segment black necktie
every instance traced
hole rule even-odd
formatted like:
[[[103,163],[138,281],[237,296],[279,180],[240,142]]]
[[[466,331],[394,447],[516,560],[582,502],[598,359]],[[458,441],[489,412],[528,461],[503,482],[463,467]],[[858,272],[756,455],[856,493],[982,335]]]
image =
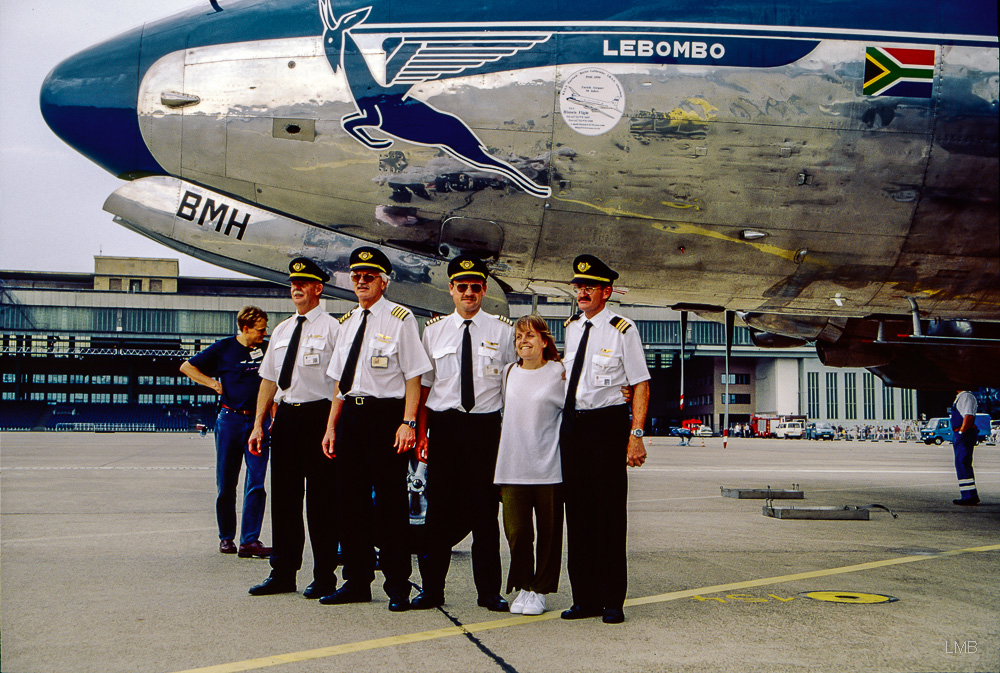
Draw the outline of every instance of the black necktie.
[[[363,312],[362,320],[357,331],[346,361],[340,383],[340,392],[345,395],[351,390],[355,376],[357,362],[364,338],[366,327],[367,318],[370,313],[366,308]]]
[[[281,390],[285,390],[290,386],[298,347],[300,340],[302,330],[302,326],[306,319],[306,316],[298,315],[297,322],[291,337],[286,351],[278,381],[278,386]]]
[[[593,324],[589,321],[585,322],[583,335],[579,343],[576,353],[567,391],[566,400],[564,406],[564,413],[574,411],[576,406],[576,393],[584,362],[585,361],[590,329]]]
[[[473,362],[472,345],[470,331],[470,325],[473,320],[464,320],[464,331],[462,343],[461,366],[461,403],[466,412],[470,412],[475,406],[475,394],[473,376]]]

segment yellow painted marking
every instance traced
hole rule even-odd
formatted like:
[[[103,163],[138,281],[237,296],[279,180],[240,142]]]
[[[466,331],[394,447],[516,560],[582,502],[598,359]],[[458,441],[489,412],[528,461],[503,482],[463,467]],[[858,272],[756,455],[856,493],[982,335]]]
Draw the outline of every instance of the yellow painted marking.
[[[850,592],[822,591],[813,591],[805,594],[805,596],[814,600],[843,603],[860,604],[873,604],[889,602],[893,600],[891,597],[885,595],[864,593]]]
[[[752,247],[762,253],[776,256],[794,262],[797,250],[783,249],[773,245],[756,241],[747,241],[718,232],[692,223],[680,222],[665,223],[647,215],[628,211],[614,206],[603,206],[579,200],[553,197],[557,200],[584,206],[592,208],[606,215],[614,217],[626,217],[653,221],[652,227],[666,233],[678,235],[693,235],[702,236],[740,245]],[[809,260],[811,264],[822,266],[828,265],[822,260],[810,255]],[[672,205],[667,202],[663,205]]]
[[[265,668],[278,665],[325,658],[352,653],[438,639],[448,637],[522,625],[559,618],[561,611],[555,610],[538,616],[516,616],[484,622],[387,637],[277,655],[181,671],[175,673],[234,673]],[[953,550],[931,555],[910,556],[826,569],[697,588],[626,600],[624,605],[628,607],[665,602],[708,594],[738,591],[750,588],[824,577],[967,554],[1000,550],[1000,544]]]

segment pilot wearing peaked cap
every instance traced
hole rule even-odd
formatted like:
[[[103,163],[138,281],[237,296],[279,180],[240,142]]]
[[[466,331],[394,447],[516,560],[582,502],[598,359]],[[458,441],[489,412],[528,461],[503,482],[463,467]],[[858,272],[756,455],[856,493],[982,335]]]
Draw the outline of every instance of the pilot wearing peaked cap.
[[[289,281],[299,280],[314,281],[325,283],[330,280],[330,275],[322,269],[314,262],[310,259],[305,257],[299,257],[292,260],[289,265]]]
[[[501,389],[503,368],[515,359],[513,326],[508,317],[490,314],[480,308],[487,291],[488,268],[483,260],[462,254],[448,263],[449,290],[456,311],[427,321],[421,340],[433,367],[421,377],[421,405],[418,412],[417,457],[427,463],[427,510],[425,527],[426,545],[418,560],[423,588],[410,604],[415,610],[439,607],[445,602],[445,587],[454,544],[471,533],[473,539],[471,560],[478,605],[494,612],[507,612],[510,606],[501,595],[500,537],[498,523],[499,489],[493,484],[501,426]]]
[[[574,606],[562,613],[562,618],[570,620],[601,616],[605,623],[616,624],[624,621],[623,604],[627,587],[626,544],[627,466],[639,467],[647,456],[642,439],[649,398],[648,373],[644,351],[634,323],[607,308],[614,282],[620,275],[595,256],[584,253],[574,259],[572,283],[580,312],[565,323],[565,366],[569,372],[560,439],[568,547],[568,566]],[[633,387],[631,416],[621,390],[625,386]]]
[[[573,269],[574,275],[571,283],[585,286],[597,283],[604,285],[610,285],[619,278],[619,274],[598,258],[589,254],[577,256],[573,263]]]
[[[372,247],[361,247],[354,250],[351,254],[349,260],[349,266],[351,271],[370,269],[378,271],[387,275],[391,275],[392,271],[392,266],[388,257],[379,249]]]

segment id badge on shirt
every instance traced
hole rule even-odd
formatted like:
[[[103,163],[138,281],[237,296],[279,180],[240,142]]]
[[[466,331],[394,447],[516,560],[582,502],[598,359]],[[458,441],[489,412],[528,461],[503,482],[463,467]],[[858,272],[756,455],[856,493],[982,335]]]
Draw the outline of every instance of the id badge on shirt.
[[[612,381],[611,377],[606,375],[598,374],[594,376],[595,385],[599,387],[610,386]]]
[[[303,358],[303,364],[309,366],[314,366],[320,364],[320,358],[319,354],[315,353],[306,353]]]
[[[388,369],[388,357],[386,356],[375,355],[371,357],[371,368],[376,369]]]
[[[263,353],[260,348],[256,348],[251,350],[249,355],[250,355],[251,360],[256,361],[263,357]]]

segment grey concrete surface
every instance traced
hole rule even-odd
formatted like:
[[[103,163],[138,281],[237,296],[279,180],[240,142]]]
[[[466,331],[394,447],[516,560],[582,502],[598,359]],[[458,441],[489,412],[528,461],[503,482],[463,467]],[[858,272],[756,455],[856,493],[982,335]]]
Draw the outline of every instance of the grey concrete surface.
[[[254,598],[245,591],[268,574],[268,562],[218,554],[214,515],[214,446],[212,437],[181,434],[8,433],[0,435],[0,593],[3,673],[224,671],[257,670],[291,673],[342,671],[583,672],[596,671],[1000,671],[1000,448],[981,445],[974,460],[983,506],[959,509],[950,502],[958,494],[950,448],[910,443],[854,443],[731,439],[725,452],[720,437],[678,448],[676,439],[652,439],[647,466],[630,472],[629,600],[625,625],[605,625],[596,619],[570,623],[557,618],[571,601],[565,569],[559,592],[549,597],[551,612],[538,618],[497,615],[476,607],[467,539],[455,551],[444,610],[390,614],[380,590],[371,604],[327,608],[296,594]],[[763,517],[760,501],[722,498],[719,487],[788,487],[795,482],[806,492],[802,505],[887,505],[900,517],[876,511],[870,521],[790,521]],[[824,590],[855,601],[859,594],[885,594],[899,600],[875,604],[815,601],[801,594]],[[300,591],[311,579],[305,571],[299,575]],[[270,542],[269,518],[262,537]]]

